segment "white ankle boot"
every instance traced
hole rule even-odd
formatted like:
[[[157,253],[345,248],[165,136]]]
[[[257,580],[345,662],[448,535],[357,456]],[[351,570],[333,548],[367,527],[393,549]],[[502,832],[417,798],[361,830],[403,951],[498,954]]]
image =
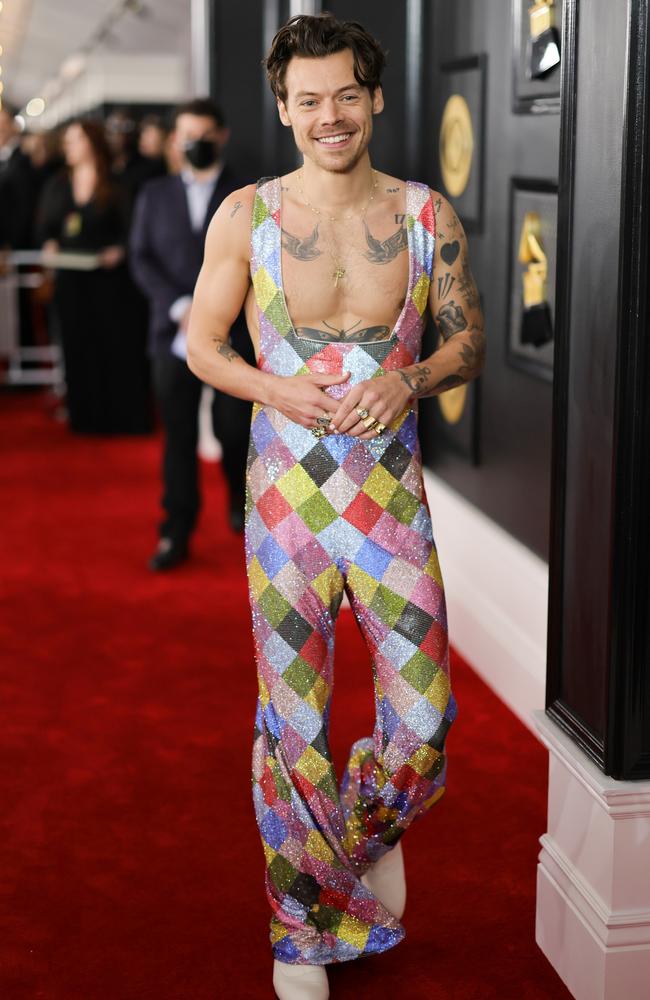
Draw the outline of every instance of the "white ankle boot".
[[[328,1000],[329,996],[328,977],[324,966],[302,965],[284,963],[274,960],[273,984],[277,997],[281,1000]]]
[[[361,877],[361,881],[379,900],[391,914],[400,920],[404,912],[406,901],[406,884],[404,863],[401,843],[399,843],[381,858]]]

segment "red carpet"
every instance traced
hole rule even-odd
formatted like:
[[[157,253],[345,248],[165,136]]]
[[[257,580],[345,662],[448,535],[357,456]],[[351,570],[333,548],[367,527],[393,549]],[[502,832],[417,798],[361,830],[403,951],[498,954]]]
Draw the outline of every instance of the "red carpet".
[[[2,516],[1,724],[0,993],[7,1000],[215,1000],[223,998],[272,998],[262,858],[251,805],[249,772],[255,681],[241,541],[226,529],[218,467],[204,466],[205,509],[191,564],[167,576],[152,576],[144,566],[156,539],[158,441],[74,438],[51,418],[44,394],[0,397]],[[332,969],[333,999],[557,998],[570,996],[534,944],[534,885],[538,838],[545,828],[546,755],[533,738],[457,657],[454,678],[461,714],[450,738],[449,794],[404,839],[409,885],[406,942],[382,956]],[[340,620],[332,745],[340,767],[352,738],[370,730],[370,687],[365,649],[348,612]]]

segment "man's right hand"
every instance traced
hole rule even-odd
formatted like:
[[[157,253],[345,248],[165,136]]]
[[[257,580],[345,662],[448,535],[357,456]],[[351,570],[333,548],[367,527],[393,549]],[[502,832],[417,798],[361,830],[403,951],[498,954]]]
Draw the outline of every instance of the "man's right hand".
[[[268,396],[268,404],[278,410],[294,422],[310,429],[315,427],[317,418],[321,418],[326,414],[332,414],[337,410],[338,402],[322,390],[328,386],[341,384],[347,381],[350,373],[329,375],[317,373],[291,376],[276,376]]]

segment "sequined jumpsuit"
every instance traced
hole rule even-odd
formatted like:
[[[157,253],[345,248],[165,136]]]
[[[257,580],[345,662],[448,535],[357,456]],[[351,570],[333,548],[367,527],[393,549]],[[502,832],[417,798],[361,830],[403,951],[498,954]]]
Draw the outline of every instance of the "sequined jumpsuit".
[[[444,741],[456,709],[448,678],[448,647],[444,593],[423,484],[415,408],[406,410],[382,436],[368,442],[349,435],[328,435],[320,440],[274,408],[254,404],[247,474],[246,554],[259,682],[253,757],[254,806],[266,860],[266,891],[272,908],[271,937],[274,957],[286,963],[327,964],[385,951],[402,940],[405,930],[360,881],[360,876],[399,840],[407,827],[443,794],[445,775]],[[340,398],[352,384],[419,361],[434,251],[435,218],[428,187],[409,181],[406,190],[409,280],[405,305],[389,338],[382,342],[318,342],[297,336],[288,313],[281,273],[281,186],[278,177],[258,181],[252,221],[251,270],[260,326],[259,369],[285,376],[311,372],[351,373],[347,385],[328,388],[329,395]],[[354,743],[340,789],[328,748],[335,620],[345,589],[372,659],[376,718],[373,735]]]

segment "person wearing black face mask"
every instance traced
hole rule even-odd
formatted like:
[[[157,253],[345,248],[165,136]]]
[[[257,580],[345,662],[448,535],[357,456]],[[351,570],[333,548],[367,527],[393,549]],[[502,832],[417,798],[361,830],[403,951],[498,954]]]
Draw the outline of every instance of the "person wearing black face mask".
[[[185,334],[189,320],[194,285],[201,266],[206,229],[221,201],[243,183],[221,159],[230,132],[218,107],[210,99],[196,99],[176,109],[172,142],[182,166],[180,174],[150,181],[141,192],[136,203],[130,239],[130,259],[132,274],[150,302],[150,346],[153,359],[154,382],[164,433],[162,519],[159,544],[149,563],[151,570],[167,570],[186,560],[200,505],[197,452],[198,412],[203,384],[188,370],[185,359]],[[213,405],[214,430],[221,443],[223,469],[228,483],[230,524],[238,532],[243,529],[244,479],[251,405],[217,391]],[[243,316],[239,316],[230,333],[235,350],[252,358],[252,351]]]
[[[219,156],[219,150],[215,141],[208,138],[199,138],[186,143],[183,150],[186,158],[191,166],[198,170],[206,170],[212,167],[218,162]]]

